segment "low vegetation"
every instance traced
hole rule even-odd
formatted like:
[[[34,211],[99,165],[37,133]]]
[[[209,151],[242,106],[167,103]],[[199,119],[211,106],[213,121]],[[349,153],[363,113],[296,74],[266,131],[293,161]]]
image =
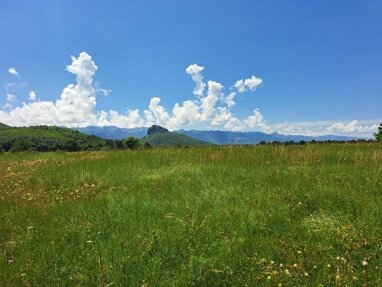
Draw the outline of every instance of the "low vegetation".
[[[338,144],[272,145],[226,147],[158,148],[154,149],[65,153],[0,153],[0,286],[382,286],[382,145],[375,143]]]

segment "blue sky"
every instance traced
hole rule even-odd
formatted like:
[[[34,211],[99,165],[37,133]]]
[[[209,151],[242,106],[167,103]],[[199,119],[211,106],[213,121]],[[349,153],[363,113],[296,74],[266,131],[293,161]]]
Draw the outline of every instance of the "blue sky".
[[[0,47],[0,121],[15,125],[54,124],[69,126],[100,125],[114,125],[125,127],[158,123],[174,129],[181,128],[278,131],[285,133],[321,134],[333,133],[367,136],[372,134],[382,117],[382,1],[326,1],[274,1],[270,0],[184,1],[167,0],[163,1],[48,1],[0,0],[0,32],[2,41]],[[185,69],[194,63],[198,66],[196,77],[201,76],[206,89],[198,95],[193,92],[196,83]],[[245,86],[245,79],[262,79],[261,83],[252,80],[252,86]],[[68,72],[66,67],[79,64],[79,70]],[[233,85],[243,78],[242,92]],[[76,76],[88,81],[85,86],[76,82]],[[228,96],[233,93],[234,104],[227,106]],[[89,77],[89,65],[97,66],[96,72],[91,69]],[[32,90],[36,95],[28,99]],[[72,83],[72,89],[63,90]]]

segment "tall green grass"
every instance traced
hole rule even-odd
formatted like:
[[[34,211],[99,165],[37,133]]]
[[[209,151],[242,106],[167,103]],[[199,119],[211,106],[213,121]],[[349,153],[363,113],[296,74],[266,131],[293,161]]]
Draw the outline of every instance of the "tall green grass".
[[[236,147],[223,148],[215,147],[81,153],[12,154],[0,154],[0,286],[382,286],[382,145],[375,143],[354,144]]]

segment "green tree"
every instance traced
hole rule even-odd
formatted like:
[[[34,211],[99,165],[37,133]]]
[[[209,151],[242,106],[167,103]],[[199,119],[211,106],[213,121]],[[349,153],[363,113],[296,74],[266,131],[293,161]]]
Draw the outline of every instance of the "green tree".
[[[64,143],[63,148],[65,151],[69,151],[71,152],[75,151],[79,151],[81,150],[79,145],[78,144],[75,140],[68,140],[68,141]]]
[[[124,146],[128,148],[129,149],[137,149],[140,145],[140,140],[138,138],[132,137],[131,136],[129,137],[128,138],[124,140]]]
[[[375,135],[374,136],[377,141],[382,141],[382,123],[381,123],[378,128],[378,132],[373,134]]]
[[[26,151],[32,149],[33,145],[29,140],[25,139],[19,139],[15,141],[10,150],[12,152],[17,152]]]
[[[145,142],[143,146],[143,148],[148,149],[154,148],[153,147],[149,142]]]

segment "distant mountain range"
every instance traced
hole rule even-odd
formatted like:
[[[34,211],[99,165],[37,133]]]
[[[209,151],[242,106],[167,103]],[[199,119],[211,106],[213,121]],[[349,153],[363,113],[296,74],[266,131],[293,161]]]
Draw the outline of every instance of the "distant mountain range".
[[[322,141],[332,140],[339,141],[345,141],[358,139],[354,137],[339,136],[335,135],[314,136],[292,135],[285,135],[277,133],[273,133],[269,134],[262,132],[255,131],[253,132],[243,132],[221,131],[206,131],[190,130],[188,131],[184,130],[180,130],[176,132],[191,136],[196,138],[202,140],[217,144],[222,144],[226,145],[233,144],[256,144],[262,142],[262,141],[267,142],[280,141],[278,142],[292,141],[297,142],[302,141],[313,141],[311,140]]]
[[[103,127],[95,126],[87,126],[89,127],[77,128],[73,128],[76,130],[89,135],[94,135],[107,139],[119,140],[124,139],[130,136],[136,137],[139,138],[143,138],[147,133],[148,128],[147,127],[135,128],[125,129],[127,128],[120,128],[113,126],[107,126]]]
[[[282,142],[287,141],[313,141],[311,140],[320,141],[325,141],[329,140],[342,141],[356,140],[359,138],[353,137],[333,135],[315,136],[291,135],[285,135],[277,133],[273,133],[269,134],[262,132],[255,131],[251,132],[239,132],[212,130],[176,130],[172,134],[176,133],[189,136],[198,140],[215,144],[223,145],[238,144],[256,144],[262,142],[269,142],[278,141]],[[88,127],[74,129],[90,135],[94,135],[106,139],[123,139],[131,136],[141,138],[146,136],[148,128],[145,127],[128,129],[124,128],[120,128],[113,126],[102,127],[90,126]]]

